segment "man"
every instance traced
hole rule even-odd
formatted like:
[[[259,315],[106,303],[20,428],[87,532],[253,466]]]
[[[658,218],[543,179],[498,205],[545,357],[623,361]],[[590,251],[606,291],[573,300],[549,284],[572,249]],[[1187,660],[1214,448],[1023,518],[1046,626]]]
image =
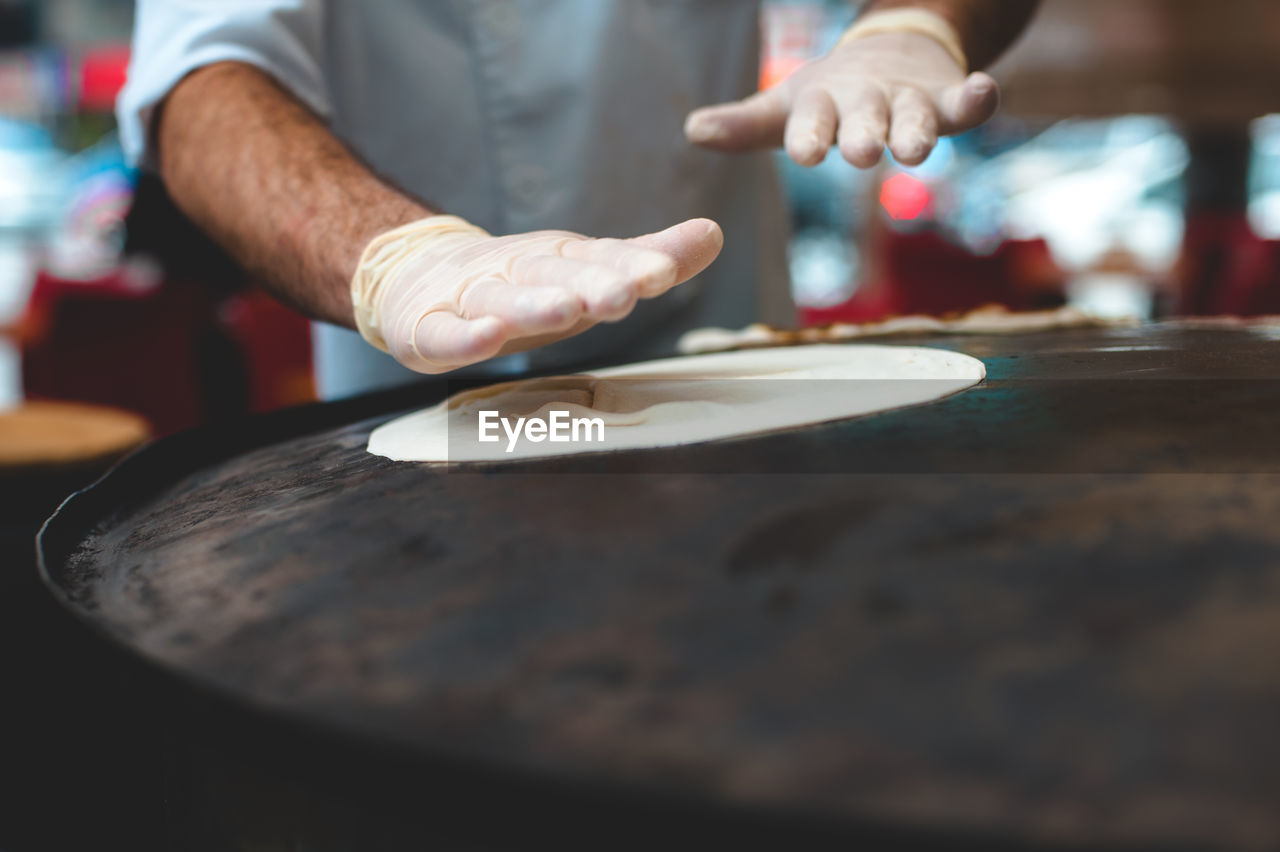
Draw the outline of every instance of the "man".
[[[816,165],[834,144],[855,167],[873,166],[886,146],[905,164],[922,162],[941,134],[964,131],[990,118],[999,101],[994,80],[979,72],[1017,36],[1033,12],[1037,0],[873,0],[839,46],[771,91],[750,96],[757,78],[758,0],[430,0],[185,0],[139,0],[130,80],[119,105],[123,137],[130,156],[159,172],[177,206],[279,296],[315,318],[351,328],[415,372],[440,373],[516,352],[530,352],[518,365],[558,365],[621,352],[641,356],[664,351],[679,333],[697,324],[740,325],[759,318],[786,322],[785,215],[766,150],[781,144],[799,164]],[[353,339],[320,335],[319,360],[345,369],[352,381],[338,393],[396,378],[391,360]],[[626,240],[582,236],[646,234]],[[710,270],[726,236],[728,251]],[[730,158],[713,152],[758,152]]]

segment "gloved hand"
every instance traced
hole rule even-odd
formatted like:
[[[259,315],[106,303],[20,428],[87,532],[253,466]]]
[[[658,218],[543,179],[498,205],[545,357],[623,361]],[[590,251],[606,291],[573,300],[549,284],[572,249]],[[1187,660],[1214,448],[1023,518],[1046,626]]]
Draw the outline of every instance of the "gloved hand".
[[[433,216],[385,233],[367,245],[352,281],[351,294],[357,327],[366,340],[394,356],[402,364],[421,373],[441,373],[503,354],[542,345],[579,333],[598,322],[622,320],[640,299],[656,297],[700,272],[716,258],[724,240],[718,224],[706,219],[690,220],[656,234],[627,239],[594,239],[559,230],[496,237],[454,216]]]
[[[834,142],[847,162],[865,169],[877,164],[886,145],[901,164],[916,165],[926,160],[940,136],[964,132],[988,120],[998,107],[999,95],[995,80],[983,73],[968,74],[959,39],[946,21],[925,11],[875,13],[855,26],[829,54],[804,66],[779,85],[738,102],[699,109],[689,115],[685,129],[687,138],[695,144],[721,151],[743,151],[784,145],[789,156],[800,165],[812,166],[821,162]]]

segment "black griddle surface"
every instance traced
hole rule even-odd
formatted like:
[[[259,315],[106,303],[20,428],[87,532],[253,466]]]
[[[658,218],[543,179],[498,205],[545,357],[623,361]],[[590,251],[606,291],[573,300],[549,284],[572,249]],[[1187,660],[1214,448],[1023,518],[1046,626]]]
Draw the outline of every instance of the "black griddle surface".
[[[1167,326],[901,341],[964,350],[988,363],[986,384],[936,404],[793,432],[693,447],[463,470],[389,462],[365,453],[367,434],[388,415],[315,433],[275,423],[256,438],[180,438],[144,451],[62,509],[42,534],[46,579],[72,610],[149,661],[255,709],[393,746],[401,752],[739,806],[1044,842],[1249,847],[1280,845],[1280,382],[1280,330]]]

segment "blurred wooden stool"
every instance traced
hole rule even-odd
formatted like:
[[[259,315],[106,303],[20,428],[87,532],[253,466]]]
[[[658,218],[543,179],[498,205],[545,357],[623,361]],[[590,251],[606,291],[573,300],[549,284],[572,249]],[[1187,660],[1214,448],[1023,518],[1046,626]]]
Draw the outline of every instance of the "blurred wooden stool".
[[[121,410],[77,403],[50,401],[28,401],[15,410],[0,412],[0,467],[7,470],[92,463],[115,459],[145,442],[150,436],[150,429],[144,418]]]
[[[29,401],[14,409],[0,412],[0,515],[0,522],[9,525],[39,520],[50,514],[62,498],[97,478],[116,461],[148,440],[152,434],[147,421],[140,416],[117,409],[62,401]]]

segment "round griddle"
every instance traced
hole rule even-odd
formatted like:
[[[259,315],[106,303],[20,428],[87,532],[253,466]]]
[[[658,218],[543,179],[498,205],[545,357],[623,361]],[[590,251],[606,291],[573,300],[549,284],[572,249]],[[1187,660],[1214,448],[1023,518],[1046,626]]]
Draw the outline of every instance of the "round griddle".
[[[70,609],[163,672],[242,709],[353,749],[392,755],[418,777],[469,777],[495,815],[537,791],[556,790],[537,811],[579,821],[607,811],[617,843],[667,837],[676,820],[716,812],[721,839],[749,846],[766,814],[793,833],[820,823],[831,838],[953,847],[968,838],[984,849],[1027,843],[1258,848],[1280,843],[1280,328],[1157,326],[999,336],[910,338],[901,342],[960,349],[988,363],[985,384],[935,404],[802,430],[677,449],[472,467],[393,463],[364,452],[369,431],[402,409],[434,403],[449,390],[444,382],[381,402],[380,412],[326,406],[165,440],[134,456],[59,511],[41,535],[46,580]]]

